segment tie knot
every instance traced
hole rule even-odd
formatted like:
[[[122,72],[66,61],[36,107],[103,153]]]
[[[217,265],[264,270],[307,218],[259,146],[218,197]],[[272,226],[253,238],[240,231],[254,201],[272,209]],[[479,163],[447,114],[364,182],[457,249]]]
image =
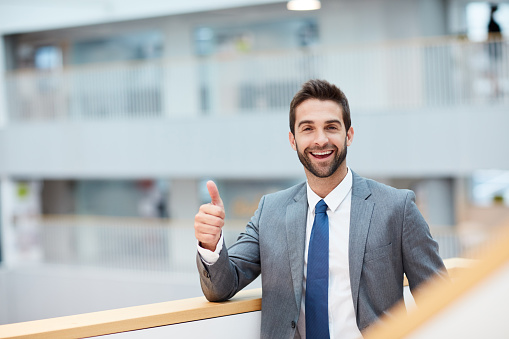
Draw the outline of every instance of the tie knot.
[[[327,207],[328,207],[324,200],[322,199],[316,204],[315,209],[315,214],[322,213],[326,213]]]

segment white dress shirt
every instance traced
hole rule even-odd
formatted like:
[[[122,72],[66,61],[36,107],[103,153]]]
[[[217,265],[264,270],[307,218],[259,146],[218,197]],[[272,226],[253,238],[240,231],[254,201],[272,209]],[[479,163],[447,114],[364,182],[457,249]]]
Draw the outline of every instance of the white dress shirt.
[[[221,235],[216,247],[215,251],[213,252],[200,246],[199,241],[197,241],[197,246],[198,252],[202,261],[206,264],[209,265],[213,265],[219,258],[220,252],[222,248],[223,243],[224,239],[223,234],[221,231]]]
[[[350,283],[348,251],[349,247],[349,236],[352,180],[352,172],[348,169],[347,175],[339,185],[324,198],[327,207],[327,213],[329,221],[329,290],[328,301],[330,338],[352,339],[363,338],[357,326]],[[315,206],[322,198],[312,191],[308,183],[307,188],[308,208],[306,230],[303,289],[300,314],[297,326],[301,337],[305,339],[305,298],[307,267],[308,247],[315,214]]]
[[[329,310],[329,324],[330,338],[353,339],[363,338],[357,326],[350,283],[348,252],[349,243],[350,209],[351,205],[352,173],[348,168],[347,175],[339,185],[324,198],[328,207],[327,212],[329,220],[329,298],[328,306]],[[307,187],[308,209],[306,227],[306,238],[305,247],[303,289],[300,314],[297,326],[301,337],[305,339],[305,299],[308,247],[315,214],[315,205],[322,199],[312,191],[308,183]],[[213,264],[218,260],[223,241],[222,235],[215,252],[207,250],[198,245],[198,250],[203,262],[209,265]]]

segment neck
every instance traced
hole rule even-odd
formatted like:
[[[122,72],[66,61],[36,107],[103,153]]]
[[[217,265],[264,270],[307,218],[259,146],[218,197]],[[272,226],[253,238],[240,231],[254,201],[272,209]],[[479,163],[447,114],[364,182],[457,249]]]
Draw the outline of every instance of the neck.
[[[346,176],[348,170],[345,162],[343,162],[337,170],[331,176],[324,178],[317,177],[310,172],[306,168],[305,170],[308,183],[310,187],[319,197],[324,198],[341,183]]]

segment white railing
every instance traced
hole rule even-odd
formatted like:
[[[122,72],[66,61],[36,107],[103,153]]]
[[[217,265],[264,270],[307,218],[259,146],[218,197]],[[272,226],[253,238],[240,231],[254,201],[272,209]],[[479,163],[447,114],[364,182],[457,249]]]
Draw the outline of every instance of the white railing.
[[[492,241],[491,237],[494,229],[485,228],[481,230],[476,230],[472,229],[466,230],[460,230],[456,227],[450,226],[441,226],[439,227],[431,227],[431,233],[433,237],[437,242],[439,246],[439,253],[442,258],[445,259],[457,257],[475,259]]]
[[[162,115],[161,99],[163,83],[162,65],[152,63],[137,63],[133,65],[117,64],[100,67],[91,67],[73,68],[48,72],[44,71],[38,72],[22,71],[7,76],[8,107],[11,120],[66,119],[92,118],[141,117],[153,117]]]
[[[19,219],[14,226],[15,231],[14,244],[15,253],[9,255],[13,265],[38,262],[53,264],[159,272],[195,272],[196,241],[194,235],[193,221],[173,221],[153,219],[67,216],[63,217],[47,217]],[[241,227],[239,223],[232,221],[223,229],[225,239],[230,245],[234,242],[245,225]]]
[[[67,217],[45,217],[20,220],[14,225],[16,253],[9,255],[15,265],[30,262],[39,262],[53,264],[159,272],[195,272],[196,243],[192,220],[173,221],[135,218],[118,218],[69,216]],[[463,257],[474,257],[482,245],[490,242],[488,233],[459,232],[453,227],[433,227],[432,234],[439,244],[442,258]],[[245,221],[229,220],[223,230],[227,245],[232,245],[245,226]]]
[[[203,59],[171,59],[102,65],[74,66],[55,71],[13,71],[6,75],[9,121],[68,119],[102,119],[157,118],[205,114],[220,115],[287,112],[290,100],[303,82],[310,78],[324,78],[339,85],[346,92],[353,110],[362,111],[413,109],[484,103],[509,103],[509,40],[479,43],[448,37],[439,39],[389,43],[374,45],[279,53],[249,54],[244,56],[218,57]]]

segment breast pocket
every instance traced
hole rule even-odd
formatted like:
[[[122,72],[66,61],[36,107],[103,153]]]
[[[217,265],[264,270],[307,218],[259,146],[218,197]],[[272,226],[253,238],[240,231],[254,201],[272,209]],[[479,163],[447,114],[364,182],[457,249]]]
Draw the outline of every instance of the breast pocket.
[[[389,245],[385,245],[369,251],[365,253],[364,258],[364,262],[368,262],[383,258],[391,255],[392,253],[392,243],[387,244]]]

